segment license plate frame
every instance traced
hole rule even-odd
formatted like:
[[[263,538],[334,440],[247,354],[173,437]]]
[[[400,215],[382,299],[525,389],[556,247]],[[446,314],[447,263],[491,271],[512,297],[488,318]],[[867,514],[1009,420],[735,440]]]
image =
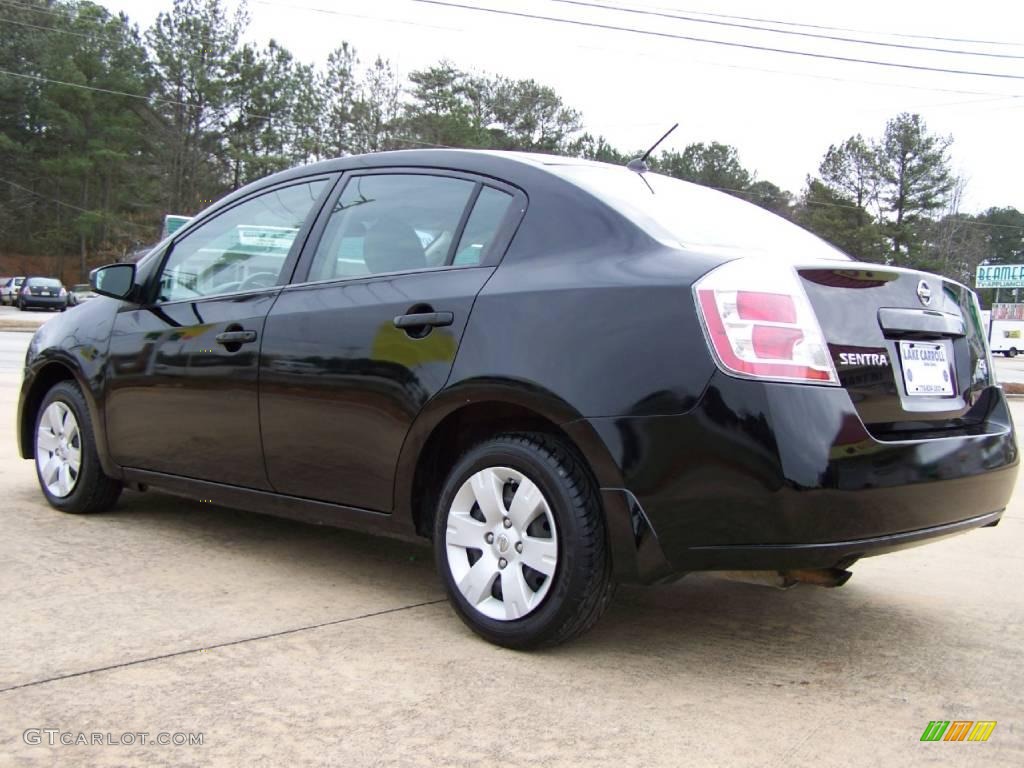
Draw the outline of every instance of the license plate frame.
[[[899,352],[905,393],[909,397],[954,397],[956,393],[955,375],[953,370],[951,345],[945,342],[901,341],[899,343]]]

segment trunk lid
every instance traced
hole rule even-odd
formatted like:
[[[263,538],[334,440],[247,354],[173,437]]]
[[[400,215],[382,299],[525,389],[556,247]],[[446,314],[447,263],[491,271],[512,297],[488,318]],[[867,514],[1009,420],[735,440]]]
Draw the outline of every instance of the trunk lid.
[[[994,384],[986,335],[973,292],[963,285],[933,274],[871,264],[843,263],[796,268],[826,340],[841,386],[847,390],[865,426],[878,439],[911,439],[915,433],[932,433],[937,430],[962,430],[983,422],[988,411],[986,390]]]

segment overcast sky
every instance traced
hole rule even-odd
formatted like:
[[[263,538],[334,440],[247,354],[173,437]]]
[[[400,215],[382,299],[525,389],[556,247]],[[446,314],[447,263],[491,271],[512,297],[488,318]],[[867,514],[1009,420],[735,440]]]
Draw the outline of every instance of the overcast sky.
[[[566,102],[582,112],[586,128],[624,149],[648,145],[675,121],[681,126],[665,145],[679,149],[691,142],[716,140],[737,146],[744,164],[762,178],[798,193],[828,147],[853,134],[879,135],[887,119],[901,111],[921,112],[932,131],[953,136],[953,169],[968,180],[963,209],[974,212],[994,205],[1024,209],[1024,162],[1020,150],[1024,133],[1024,3],[1001,0],[948,1],[944,0],[861,0],[856,3],[736,0],[593,0],[599,4],[685,15],[716,21],[903,45],[997,54],[1002,57],[969,55],[851,43],[585,7],[552,0],[459,0],[455,3],[678,35],[926,67],[1015,76],[1019,79],[920,71],[835,61],[507,16],[401,0],[250,0],[249,39],[263,44],[273,37],[304,61],[320,62],[342,41],[353,43],[364,62],[379,54],[391,60],[401,75],[446,57],[462,68],[537,80],[554,87]],[[107,7],[125,12],[144,27],[173,0],[106,0]],[[721,18],[723,14],[818,26],[814,28]]]

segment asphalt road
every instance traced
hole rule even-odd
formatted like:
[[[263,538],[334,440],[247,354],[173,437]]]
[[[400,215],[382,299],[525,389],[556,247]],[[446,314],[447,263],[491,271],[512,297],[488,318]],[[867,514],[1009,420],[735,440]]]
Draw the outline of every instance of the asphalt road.
[[[25,335],[0,334],[0,727],[0,766],[228,765],[451,765],[778,766],[1024,765],[1024,589],[1024,494],[1018,493],[1000,526],[853,565],[854,578],[838,591],[802,586],[784,592],[697,575],[668,586],[621,588],[606,618],[591,632],[569,646],[530,655],[495,648],[475,638],[444,604],[427,549],[154,495],[126,494],[114,513],[85,517],[62,515],[43,503],[31,464],[15,457],[13,417]],[[919,738],[930,720],[997,720],[998,724],[987,743],[922,743]],[[148,734],[147,743],[68,746],[24,743],[26,728],[76,734]],[[202,746],[152,745],[160,732],[202,734]],[[1013,402],[1018,423],[1024,423],[1024,403]]]

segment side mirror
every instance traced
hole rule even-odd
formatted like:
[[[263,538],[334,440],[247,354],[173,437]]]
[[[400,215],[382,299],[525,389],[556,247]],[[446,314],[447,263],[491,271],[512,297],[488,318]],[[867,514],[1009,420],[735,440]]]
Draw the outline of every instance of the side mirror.
[[[90,287],[96,293],[101,295],[124,300],[130,299],[134,293],[136,268],[134,264],[128,263],[118,263],[97,268],[90,273]]]

